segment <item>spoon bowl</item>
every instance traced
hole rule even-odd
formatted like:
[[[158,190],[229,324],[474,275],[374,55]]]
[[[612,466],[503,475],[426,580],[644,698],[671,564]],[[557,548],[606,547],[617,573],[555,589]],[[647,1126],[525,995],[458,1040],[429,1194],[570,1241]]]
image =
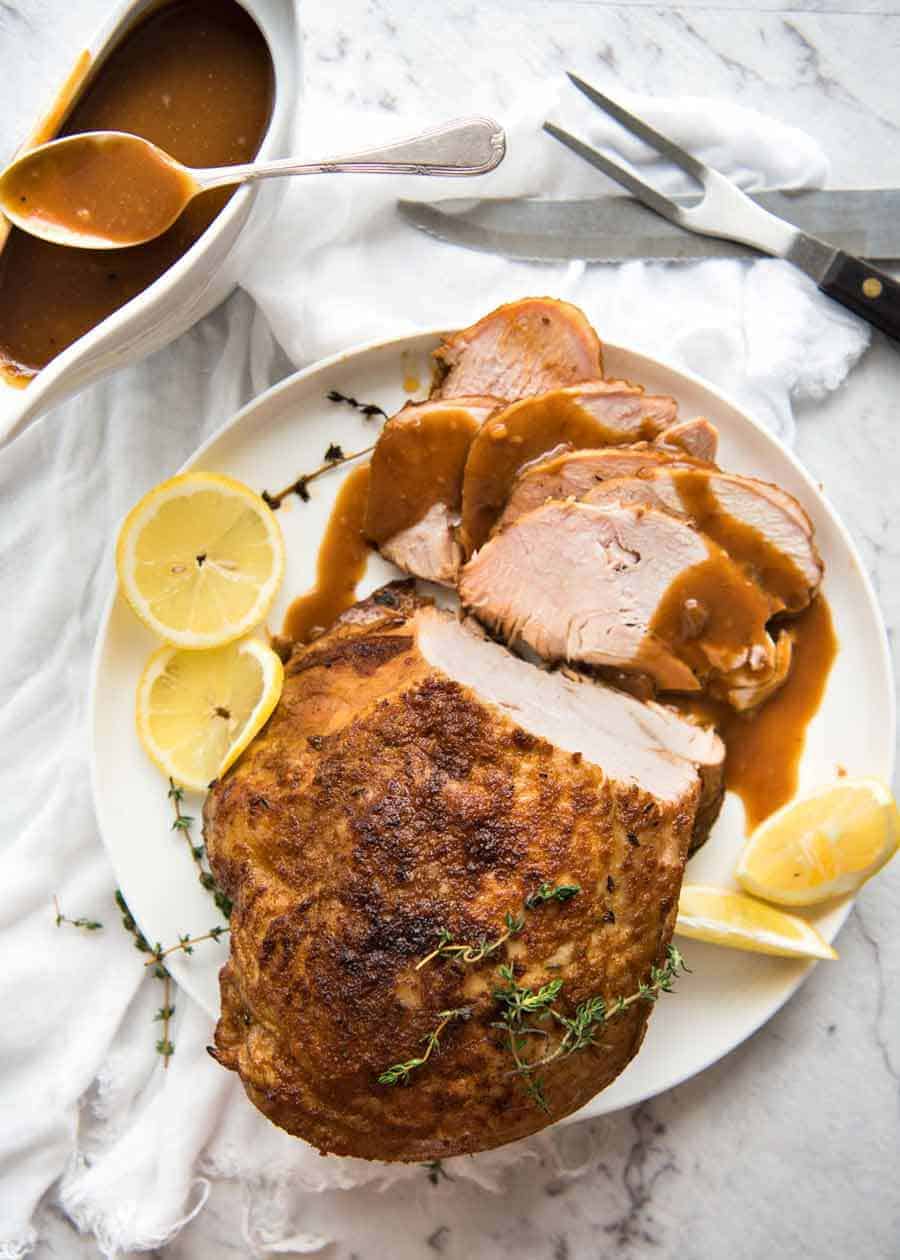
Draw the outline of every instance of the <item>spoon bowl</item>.
[[[145,138],[122,132],[87,132],[55,140],[23,154],[0,175],[0,210],[15,226],[54,244],[95,249],[110,249],[139,245],[162,234],[176,221],[189,201],[203,189],[190,171]]]
[[[116,249],[144,244],[168,230],[193,198],[206,190],[290,175],[361,173],[455,176],[476,176],[492,171],[505,156],[505,133],[495,121],[477,117],[454,121],[410,139],[376,149],[313,162],[284,159],[271,162],[202,169],[187,168],[152,143],[134,134],[119,132],[87,132],[58,139],[25,152],[0,174],[0,210],[14,225],[31,234],[55,244],[88,249]]]

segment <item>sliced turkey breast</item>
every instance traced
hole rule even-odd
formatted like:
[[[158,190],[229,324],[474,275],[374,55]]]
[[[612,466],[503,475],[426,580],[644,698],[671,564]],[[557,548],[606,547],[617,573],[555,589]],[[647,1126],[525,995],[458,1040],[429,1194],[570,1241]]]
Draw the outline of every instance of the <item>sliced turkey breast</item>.
[[[564,452],[551,459],[537,461],[522,469],[514,483],[505,507],[495,527],[499,530],[549,499],[581,498],[599,484],[611,479],[632,476],[650,468],[677,463],[689,467],[692,459],[675,451],[648,444],[620,446]]]
[[[821,582],[823,567],[814,542],[811,522],[797,501],[780,487],[752,478],[701,467],[683,468],[671,465],[645,469],[638,476],[606,481],[586,493],[585,500],[594,503],[630,502],[646,504],[684,515],[721,546],[752,575],[759,585],[777,599],[779,608],[795,613],[806,606]]]
[[[510,644],[526,645],[544,659],[637,671],[649,675],[661,690],[697,691],[709,675],[725,675],[750,663],[761,673],[774,667],[774,647],[765,629],[774,603],[722,549],[683,518],[653,508],[615,502],[597,504],[573,501],[545,503],[494,536],[460,571],[459,592],[464,607]]]
[[[405,571],[424,579],[452,585],[455,581],[462,553],[454,533],[460,515],[463,472],[470,443],[489,413],[504,405],[499,399],[479,396],[429,400],[407,405],[385,423],[371,460],[366,533],[386,558]]]
[[[601,344],[594,330],[578,307],[552,298],[530,298],[502,305],[470,327],[447,336],[434,354],[440,377],[432,393],[435,397],[485,394],[517,399],[575,383],[602,378],[603,372]]]
[[[657,442],[680,448],[691,456],[711,463],[715,462],[718,449],[718,431],[712,423],[703,417],[696,417],[673,424],[658,435]]]
[[[441,585],[454,586],[464,557],[462,549],[456,537],[457,515],[443,503],[437,502],[430,507],[423,518],[407,528],[400,531],[379,546],[381,555],[406,573]]]
[[[677,404],[669,397],[647,395],[641,387],[620,381],[596,381],[524,399],[494,413],[482,426],[469,448],[463,481],[461,542],[469,554],[485,541],[506,504],[517,475],[530,463],[562,444],[578,448],[596,448],[650,439],[670,425],[677,415]]]

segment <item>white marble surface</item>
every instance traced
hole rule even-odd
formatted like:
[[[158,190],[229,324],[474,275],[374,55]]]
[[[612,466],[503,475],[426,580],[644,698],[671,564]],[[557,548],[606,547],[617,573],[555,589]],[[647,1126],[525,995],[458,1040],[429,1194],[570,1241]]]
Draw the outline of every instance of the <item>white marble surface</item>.
[[[523,1260],[616,1255],[698,1260],[864,1256],[877,1260],[900,1254],[900,1186],[896,1174],[900,1109],[900,965],[900,864],[866,889],[839,941],[841,964],[817,970],[786,1009],[753,1039],[697,1079],[641,1107],[568,1130],[564,1169],[525,1162],[497,1194],[427,1175],[401,1191],[332,1192],[313,1198],[303,1228],[336,1239],[321,1254],[341,1260],[455,1258],[515,1254]],[[305,0],[307,94],[320,101],[363,103],[377,111],[419,114],[423,122],[472,108],[502,112],[526,84],[568,66],[635,90],[725,95],[776,114],[816,135],[832,156],[835,185],[900,183],[900,6],[880,0],[796,0],[792,3],[693,0],[676,6],[580,0],[481,1]],[[842,389],[822,403],[805,405],[798,417],[798,451],[828,491],[857,540],[878,588],[892,635],[900,624],[900,535],[893,521],[900,502],[900,444],[897,437],[898,350],[879,338]],[[0,151],[6,152],[104,5],[103,0],[9,0],[1,5]],[[246,1206],[235,1187],[216,1186],[206,1211],[158,1255],[170,1260],[247,1256],[240,1225]],[[95,1257],[96,1244],[78,1237],[50,1198],[41,1207],[39,1259]],[[216,338],[197,330],[192,355],[202,362],[206,343],[212,371]],[[163,353],[162,362],[176,362],[184,343]]]

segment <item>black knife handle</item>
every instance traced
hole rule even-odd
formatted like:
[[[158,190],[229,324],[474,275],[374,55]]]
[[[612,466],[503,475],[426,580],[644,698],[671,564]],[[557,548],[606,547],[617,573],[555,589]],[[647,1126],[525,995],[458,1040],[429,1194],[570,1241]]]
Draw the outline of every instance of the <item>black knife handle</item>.
[[[819,285],[820,290],[858,315],[893,339],[900,341],[900,284],[868,263],[842,251],[838,251]]]

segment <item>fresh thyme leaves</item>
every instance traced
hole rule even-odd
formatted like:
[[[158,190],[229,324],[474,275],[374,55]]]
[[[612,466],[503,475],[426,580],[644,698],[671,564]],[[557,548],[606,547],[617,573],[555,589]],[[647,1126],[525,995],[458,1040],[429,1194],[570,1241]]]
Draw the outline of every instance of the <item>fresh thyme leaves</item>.
[[[505,1021],[519,1027],[525,1017],[544,1018],[562,989],[562,980],[555,979],[536,989],[521,986],[517,983],[513,968],[508,965],[503,965],[498,968],[500,977],[506,982],[505,986],[494,991],[495,1001],[503,1008]]]
[[[595,1044],[598,1031],[610,1020],[638,1002],[654,1003],[661,993],[671,992],[679,971],[689,971],[678,948],[670,944],[664,965],[651,967],[649,979],[641,982],[633,994],[617,997],[609,1003],[599,994],[578,1005],[573,1015],[566,1015],[556,1008],[564,988],[562,979],[552,979],[536,988],[519,984],[514,967],[507,962],[498,966],[497,973],[502,983],[491,993],[499,1016],[490,1026],[501,1030],[514,1065],[513,1069],[533,1103],[550,1115],[541,1073],[547,1066]],[[582,891],[580,884],[543,884],[525,899],[523,913],[506,912],[503,931],[493,939],[487,937],[470,944],[456,942],[448,929],[441,928],[436,947],[416,964],[416,971],[438,958],[449,958],[462,965],[473,965],[496,953],[508,940],[525,930],[525,914],[551,902],[563,904]],[[454,1018],[470,1018],[471,1008],[441,1011],[436,1028],[425,1038],[426,1048],[423,1054],[387,1068],[377,1079],[383,1085],[408,1084],[412,1072],[424,1066],[439,1044],[440,1035]],[[534,1038],[541,1038],[547,1047],[546,1052],[535,1058],[526,1053]]]
[[[514,1062],[516,1071],[522,1078],[526,1091],[540,1109],[551,1114],[544,1092],[543,1081],[539,1076],[530,1077],[528,1064],[520,1056],[526,1048],[529,1036],[548,1037],[547,1031],[525,1020],[544,1021],[552,1015],[552,1007],[562,988],[562,980],[553,980],[537,989],[518,985],[512,966],[504,965],[499,968],[499,973],[506,985],[494,991],[493,998],[500,1008],[500,1019],[492,1025],[505,1032],[508,1049]]]
[[[83,917],[73,919],[62,913],[57,897],[54,896],[53,901],[55,912],[55,923],[57,927],[67,924],[88,932],[93,932],[103,928],[103,923]]]
[[[452,1182],[453,1179],[446,1171],[441,1160],[437,1159],[421,1164],[422,1168],[426,1170],[429,1182],[434,1186],[438,1185],[441,1178]]]
[[[601,996],[597,995],[578,1005],[573,1017],[564,1016],[553,1007],[562,987],[561,982],[554,981],[537,991],[523,988],[516,984],[511,968],[499,969],[508,986],[494,993],[504,1012],[496,1025],[504,1030],[517,1073],[522,1079],[527,1092],[543,1109],[548,1110],[543,1093],[543,1080],[539,1073],[549,1065],[596,1043],[596,1033],[611,1019],[641,1001],[654,1003],[662,992],[672,992],[675,979],[680,971],[689,971],[677,946],[669,945],[665,964],[652,967],[649,982],[641,982],[635,993],[614,999],[608,1007]],[[523,1021],[526,1015],[539,1020],[550,1017],[565,1031],[554,1049],[535,1060],[523,1061],[521,1054],[527,1043],[527,1036],[535,1034],[546,1037],[546,1030],[526,1026]],[[554,984],[558,986],[553,993],[548,992]]]
[[[153,953],[152,948],[138,927],[128,907],[121,890],[115,889],[115,901],[121,913],[123,928],[133,936],[135,941],[135,948],[144,953]]]
[[[163,959],[176,952],[183,952],[188,955],[192,954],[196,945],[207,940],[219,940],[222,935],[229,932],[231,928],[220,926],[215,926],[205,933],[195,937],[186,934],[179,936],[178,942],[165,948],[158,943],[150,952],[151,956],[145,963],[145,967],[162,964]]]
[[[170,1021],[174,1015],[175,1009],[171,999],[172,979],[167,969],[163,968],[163,1004],[153,1019],[162,1022],[161,1036],[155,1043],[156,1052],[161,1055],[163,1059],[164,1068],[168,1067],[169,1060],[174,1052],[175,1047],[170,1037]]]
[[[191,829],[195,818],[182,812],[182,804],[184,797],[183,789],[176,787],[173,780],[169,778],[168,798],[172,801],[175,815],[171,830],[179,831],[184,835],[190,849],[191,855],[197,869],[200,884],[212,897],[217,907],[226,919],[230,919],[232,902],[218,886],[205,861],[206,856],[205,847],[194,843]]]
[[[223,926],[216,926],[206,933],[193,938],[188,935],[180,935],[177,944],[165,948],[158,942],[152,946],[137,925],[120,890],[116,889],[115,900],[121,914],[123,928],[134,938],[135,948],[149,956],[144,964],[146,968],[153,968],[152,974],[163,983],[162,1004],[154,1017],[154,1022],[158,1021],[162,1023],[161,1035],[156,1042],[156,1049],[163,1059],[166,1068],[175,1048],[170,1036],[170,1021],[175,1012],[172,996],[173,980],[163,960],[177,950],[191,955],[196,944],[209,939],[217,940],[231,929]]]
[[[363,403],[358,400],[333,389],[326,394],[326,398],[332,402],[345,404],[361,412],[365,417],[370,418],[379,415],[387,419],[387,413],[380,407],[371,403]]]
[[[436,948],[416,965],[416,971],[420,969],[433,959],[439,957],[451,957],[465,965],[477,963],[494,953],[509,939],[523,931],[525,924],[524,915],[517,915],[507,912],[504,919],[505,927],[503,932],[493,940],[485,938],[474,944],[462,944],[454,942],[451,933],[442,928],[439,935],[439,942]]]
[[[300,476],[282,490],[273,494],[263,489],[261,496],[266,503],[273,511],[278,509],[282,503],[290,494],[295,493],[304,502],[310,502],[308,486],[319,477],[334,469],[370,453],[374,450],[374,443],[358,451],[345,454],[340,447],[332,443],[326,451],[324,462],[310,472]]]
[[[582,890],[579,884],[562,884],[554,887],[545,882],[541,884],[536,892],[527,897],[524,904],[526,909],[531,910],[542,904],[552,901],[562,903],[570,899]]]
[[[456,943],[447,928],[440,928],[438,944],[432,951],[416,964],[416,970],[420,970],[435,958],[452,958],[464,965],[471,965],[479,962],[493,954],[509,939],[520,934],[525,928],[525,915],[507,912],[504,917],[504,931],[494,939],[483,938],[474,944]],[[578,884],[552,886],[543,882],[536,892],[525,898],[524,910],[532,910],[551,901],[565,902],[582,890]]]
[[[381,1073],[378,1078],[378,1083],[384,1085],[408,1084],[411,1073],[424,1065],[435,1051],[439,1049],[441,1035],[448,1024],[457,1019],[468,1019],[472,1010],[467,1007],[441,1011],[438,1016],[439,1023],[422,1039],[426,1044],[426,1048],[422,1055],[391,1066]]]

